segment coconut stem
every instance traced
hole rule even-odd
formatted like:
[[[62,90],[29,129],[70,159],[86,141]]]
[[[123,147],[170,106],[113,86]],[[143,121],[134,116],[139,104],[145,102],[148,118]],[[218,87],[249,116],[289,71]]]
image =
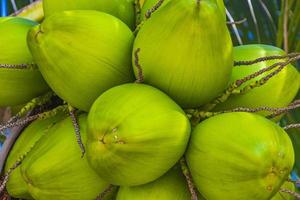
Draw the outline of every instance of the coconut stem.
[[[237,25],[242,24],[247,21],[247,18],[244,18],[238,21],[232,21],[234,22],[229,21],[228,20],[227,25],[233,25],[233,24]]]
[[[29,111],[34,109],[35,108],[39,106],[42,106],[50,101],[53,96],[55,95],[54,92],[51,91],[44,95],[33,99],[29,102],[23,107],[21,109],[16,115],[9,119],[7,123],[12,123],[19,119],[21,117],[28,113]]]
[[[136,22],[135,22],[136,24],[136,28],[141,22],[141,7],[140,0],[135,0],[134,3],[136,18]]]
[[[298,200],[300,200],[300,194],[299,194],[296,192],[283,188],[282,188],[278,191],[285,193],[286,193],[294,197]]]
[[[33,64],[0,64],[0,68],[11,69],[28,69],[36,66]]]
[[[161,7],[161,6],[164,2],[164,0],[159,0],[153,7],[146,12],[145,17],[146,19],[150,18],[153,13]]]
[[[285,108],[279,109],[272,114],[268,116],[266,117],[270,119],[271,119],[278,116],[282,114],[284,114],[291,110],[293,110],[300,107],[300,100],[296,100],[290,104]]]
[[[26,156],[30,151],[21,156],[20,157],[10,169],[6,172],[2,178],[0,185],[0,193],[2,193],[4,191],[6,184],[8,181],[9,177],[14,170],[19,166],[20,166],[22,162],[25,158]]]
[[[142,67],[140,64],[139,59],[139,54],[141,49],[140,48],[136,49],[136,50],[134,54],[135,60],[134,59],[135,65],[137,68],[138,73],[138,77],[136,81],[134,82],[138,83],[142,83],[144,82],[144,78],[143,74]]]
[[[95,199],[98,200],[104,200],[105,197],[112,192],[113,192],[116,187],[117,186],[111,185],[109,185],[108,188],[107,188]]]
[[[0,126],[0,132],[1,132],[9,128],[15,127],[18,126],[26,125],[28,123],[38,119],[46,119],[56,115],[57,113],[61,111],[65,112],[67,108],[64,104],[63,106],[59,106],[53,110],[38,114],[26,117],[23,119],[21,119],[11,123],[7,123],[3,125]]]
[[[292,58],[296,57],[300,55],[300,53],[290,53],[292,54],[288,54],[283,56],[270,56],[258,58],[254,60],[248,61],[236,61],[234,62],[234,66],[249,65],[258,64],[256,63],[272,60],[276,60],[288,58]]]
[[[300,124],[292,124],[288,125],[282,128],[285,130],[293,129],[296,128],[300,128]]]
[[[69,111],[70,119],[71,117],[72,123],[74,128],[77,141],[78,144],[80,148],[82,153],[81,157],[83,158],[85,154],[85,148],[83,144],[81,136],[79,123],[78,123],[75,112],[76,112],[76,109],[69,105],[68,107]]]
[[[291,63],[300,59],[300,54],[299,54],[295,57],[289,58],[287,61],[281,62],[276,63],[268,67],[264,68],[260,70],[241,79],[237,80],[228,87],[223,94],[218,97],[209,104],[204,107],[204,110],[209,111],[216,107],[219,104],[226,101],[232,94],[242,94],[247,92],[257,87],[259,87],[265,84],[268,80],[276,75],[281,72],[284,68],[285,67]],[[277,67],[279,68],[257,81],[248,85],[241,89],[238,89],[241,85],[263,74],[264,73],[276,68]]]
[[[194,185],[191,174],[190,173],[189,169],[186,162],[186,159],[183,157],[180,161],[181,168],[184,175],[186,179],[190,194],[191,194],[191,200],[198,200],[198,197],[196,187]]]
[[[254,113],[262,111],[268,111],[272,113],[271,115],[267,116],[267,118],[273,118],[277,116],[285,113],[291,110],[293,110],[300,107],[300,100],[295,100],[295,101],[290,104],[290,105],[286,107],[278,108],[266,107],[266,106],[254,108],[239,107],[234,109],[216,112],[209,112],[192,109],[186,110],[186,112],[190,117],[194,119],[192,120],[198,124],[200,120],[204,119],[217,115],[225,113],[238,112],[245,112]]]

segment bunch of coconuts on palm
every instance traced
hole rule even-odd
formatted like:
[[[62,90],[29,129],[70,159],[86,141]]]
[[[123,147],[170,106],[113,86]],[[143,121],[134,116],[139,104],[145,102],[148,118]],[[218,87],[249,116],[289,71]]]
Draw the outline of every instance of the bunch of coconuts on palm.
[[[300,53],[287,54],[282,50],[273,46],[257,44],[234,47],[228,30],[223,0],[149,0],[143,1],[125,0],[43,0],[45,19],[40,23],[18,17],[0,17],[0,106],[18,107],[15,116],[6,123],[0,126],[0,130],[25,125],[7,157],[3,171],[0,188],[3,195],[21,199],[54,200],[91,200],[95,199],[116,200],[187,200],[191,199],[222,200],[279,200],[300,198],[290,177],[295,160],[293,144],[285,130],[296,126],[280,127],[277,123],[285,113],[299,105],[299,101],[293,101],[300,87],[300,75],[292,63],[300,59]]]

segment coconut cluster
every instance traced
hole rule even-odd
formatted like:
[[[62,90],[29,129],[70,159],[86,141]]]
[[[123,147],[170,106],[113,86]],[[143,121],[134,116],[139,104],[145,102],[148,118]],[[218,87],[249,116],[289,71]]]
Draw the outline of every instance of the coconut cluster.
[[[295,191],[294,185],[288,181],[295,161],[293,144],[285,130],[275,123],[280,117],[269,120],[270,111],[263,111],[256,114],[244,112],[221,112],[241,107],[252,109],[264,106],[278,108],[287,106],[293,101],[300,87],[300,76],[295,67],[288,63],[278,73],[275,68],[261,72],[243,82],[244,78],[279,62],[285,62],[288,58],[283,50],[273,46],[257,44],[234,47],[227,27],[224,2],[220,0],[148,0],[144,1],[122,0],[99,1],[89,0],[43,0],[45,17],[41,24],[18,17],[0,18],[0,48],[6,50],[0,56],[0,106],[14,106],[23,104],[52,90],[72,111],[77,109],[76,116],[69,117],[65,110],[56,111],[53,115],[36,120],[24,129],[8,156],[4,172],[8,173],[6,188],[12,198],[50,200],[54,199],[83,200],[97,199],[116,200],[183,200],[196,199],[219,200],[223,199],[238,200],[242,199],[275,200],[293,198],[282,191]],[[277,55],[277,59],[266,59],[248,66],[235,66],[238,61],[248,61]],[[199,117],[209,112],[217,113],[206,119]],[[81,134],[77,141],[74,132]],[[78,147],[78,142],[82,144],[82,149]]]

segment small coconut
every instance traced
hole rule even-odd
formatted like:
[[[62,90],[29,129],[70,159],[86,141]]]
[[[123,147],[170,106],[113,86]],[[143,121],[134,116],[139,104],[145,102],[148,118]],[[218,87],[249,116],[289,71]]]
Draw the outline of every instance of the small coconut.
[[[190,123],[182,109],[171,99],[166,95],[153,87],[141,84],[127,84],[115,87],[107,91],[96,100],[92,107],[88,117],[88,129],[87,156],[90,164],[97,173],[105,180],[115,185],[130,186],[145,184],[149,182],[153,181],[161,176],[174,166],[184,153],[189,139],[190,131]]]
[[[276,124],[259,115],[248,113],[227,113],[212,117],[202,122],[194,129],[186,155],[189,168],[196,186],[205,199],[221,200],[222,199],[238,200],[242,199],[249,200],[257,199],[264,200],[268,200],[278,192],[280,187],[288,178],[294,164],[294,152],[292,144],[286,132]]]
[[[225,89],[229,81],[233,65],[232,42],[227,26],[218,6],[215,1],[207,0],[196,1],[194,0],[172,0],[154,13],[149,19],[145,21],[137,35],[134,45],[134,49],[140,49],[139,58],[139,63],[142,69],[145,83],[152,85],[162,90],[172,98],[180,105],[185,108],[191,108],[198,107],[209,102],[222,93]],[[137,69],[136,62],[134,62],[136,77],[140,74]],[[134,61],[137,55],[133,54]]]
[[[132,31],[120,20],[108,14],[96,11],[77,11],[65,11],[54,14],[47,18],[42,24],[31,29],[28,36],[28,43],[34,59],[38,63],[39,68],[45,79],[50,86],[60,97],[73,106],[82,110],[87,111],[99,95],[108,89],[117,85],[133,81],[133,76],[131,62],[131,54],[133,41],[134,37]]]

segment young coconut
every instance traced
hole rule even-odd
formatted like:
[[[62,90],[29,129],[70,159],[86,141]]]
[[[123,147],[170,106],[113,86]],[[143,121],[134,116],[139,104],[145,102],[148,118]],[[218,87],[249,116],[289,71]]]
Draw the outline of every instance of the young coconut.
[[[232,95],[231,97],[224,102],[218,105],[214,110],[228,110],[240,107],[255,108],[259,107],[266,106],[274,108],[279,108],[288,106],[293,100],[297,94],[300,86],[300,76],[296,68],[292,64],[288,64],[281,72],[270,79],[267,83],[262,86],[254,88],[251,91],[241,94]],[[272,56],[283,56],[287,54],[284,51],[278,48],[273,46],[257,44],[247,45],[239,46],[234,48],[234,56],[236,61],[247,61],[256,59],[261,57]],[[285,61],[285,59],[273,60],[261,62],[248,66],[237,66],[233,68],[233,72],[231,78],[231,82],[233,82],[262,69],[270,66],[276,63]],[[253,79],[250,83],[253,83],[277,69],[277,68],[269,72],[266,72],[259,76]],[[266,116],[272,113],[265,111],[259,113]],[[249,83],[247,82],[240,87],[244,87]]]
[[[2,49],[0,56],[0,107],[9,106],[13,106],[25,103],[36,97],[48,92],[49,88],[43,79],[42,76],[36,67],[32,65],[32,57],[28,49],[26,41],[27,33],[30,28],[36,25],[36,22],[21,18],[15,17],[4,17],[0,19],[0,49]]]
[[[179,106],[165,94],[153,87],[141,84],[127,84],[115,87],[107,91],[96,100],[92,107],[88,117],[88,132],[87,153],[88,161],[95,171],[105,180],[115,185],[132,186],[144,184],[153,181],[161,176],[174,166],[184,153],[190,136],[190,124],[185,114]]]
[[[80,149],[79,149],[73,134],[74,129],[70,118],[67,118],[54,126],[37,142],[32,150],[28,153],[21,166],[21,173],[27,185],[28,190],[33,198],[39,200],[53,199],[62,200],[70,199],[74,200],[91,199],[95,199],[98,195],[110,185],[101,179],[90,167],[85,157],[81,158]],[[85,143],[86,139],[86,115],[81,115],[79,118],[79,122],[82,138]]]
[[[180,166],[175,166],[174,168],[158,179],[150,183],[141,186],[129,187],[121,186],[118,192],[116,200],[155,200],[190,200],[191,198],[184,176],[181,171]]]
[[[286,132],[276,124],[259,115],[248,113],[227,113],[212,117],[202,122],[194,129],[186,155],[188,165],[192,176],[196,186],[205,199],[212,199],[216,200],[223,199],[237,200],[244,199],[256,199],[265,200],[269,199],[278,192],[281,186],[288,178],[294,163],[294,153],[292,144]]]
[[[161,0],[146,0],[143,5],[141,11],[141,12],[142,19],[146,19],[145,18],[146,13],[156,5],[157,5],[157,3]],[[224,18],[224,20],[226,20],[226,16],[225,7],[223,0],[210,0],[213,1],[211,2],[216,1],[217,4]],[[160,8],[165,5],[172,0],[164,0],[161,6],[160,7]]]
[[[172,0],[163,7],[155,12],[149,19],[145,21],[138,34],[134,44],[134,49],[140,49],[139,59],[142,69],[145,83],[152,85],[160,89],[170,96],[178,103],[185,108],[192,108],[197,107],[209,102],[223,92],[229,81],[233,65],[232,42],[224,19],[216,3],[210,0],[202,0],[198,1],[192,0]],[[134,67],[137,76],[138,74],[136,67]]]
[[[108,89],[117,85],[128,82],[132,82],[134,78],[130,59],[134,37],[132,31],[120,20],[108,14],[95,11],[67,11],[54,14],[49,17],[39,26],[34,27],[29,33],[28,38],[28,44],[35,60],[38,64],[41,71],[45,79],[50,86],[60,97],[73,106],[87,112],[95,99],[102,93]]]
[[[95,10],[107,13],[112,15],[120,19],[125,23],[131,28],[133,29],[134,28],[135,16],[134,4],[134,0],[62,0],[64,1],[58,0],[43,0],[43,6],[45,14],[45,17],[48,17],[56,12],[64,11],[69,10]]]
[[[30,124],[21,134],[10,152],[5,164],[5,173],[7,173],[15,164],[19,159],[27,154],[32,149],[35,144],[42,136],[46,134],[52,126],[66,117],[64,113],[60,113],[56,115],[56,116],[42,120],[37,120]],[[8,181],[6,185],[6,189],[11,196],[15,198],[28,199],[33,199],[29,193],[26,182],[23,179],[21,174],[20,167],[18,167],[8,176]]]

